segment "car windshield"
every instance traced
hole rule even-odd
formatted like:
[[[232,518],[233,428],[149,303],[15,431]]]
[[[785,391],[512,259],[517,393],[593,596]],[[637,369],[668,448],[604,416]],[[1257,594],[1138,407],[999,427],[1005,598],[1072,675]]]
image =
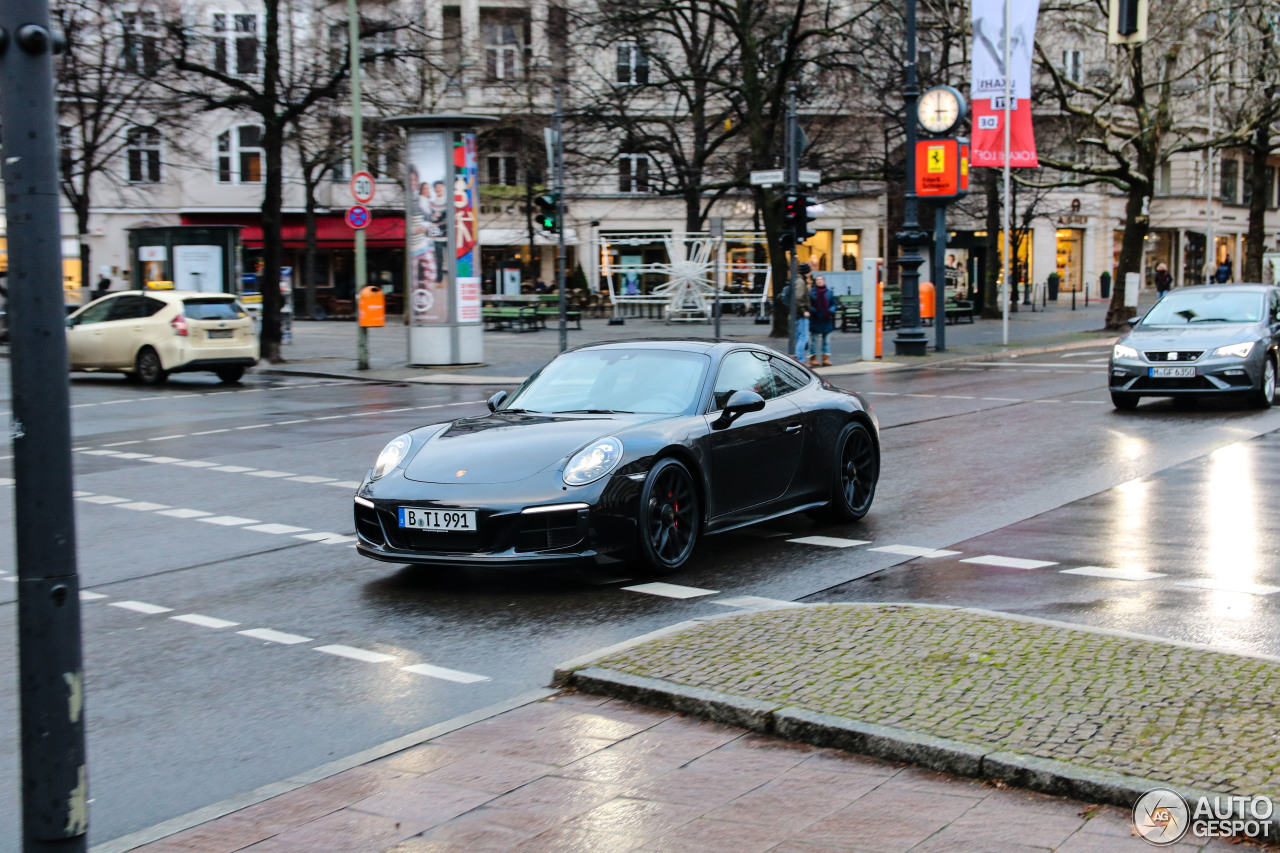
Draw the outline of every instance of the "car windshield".
[[[710,362],[708,357],[696,353],[670,350],[616,349],[601,348],[571,352],[558,357],[527,381],[501,409],[505,411],[525,411],[543,413],[627,413],[674,414],[691,411],[696,404],[702,381]]]
[[[188,319],[197,320],[233,320],[247,316],[244,311],[233,299],[187,299],[183,304],[185,313]]]
[[[1257,292],[1205,289],[1191,292],[1172,293],[1159,301],[1147,314],[1140,323],[1144,326],[1176,326],[1209,323],[1252,323],[1260,321],[1264,313],[1264,295]]]

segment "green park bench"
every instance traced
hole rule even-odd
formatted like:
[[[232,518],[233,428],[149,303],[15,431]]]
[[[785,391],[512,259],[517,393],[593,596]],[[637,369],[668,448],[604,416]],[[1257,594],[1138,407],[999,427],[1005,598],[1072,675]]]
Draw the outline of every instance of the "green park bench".
[[[534,306],[488,306],[482,308],[481,316],[487,330],[496,331],[500,330],[517,331],[535,331],[545,325]]]

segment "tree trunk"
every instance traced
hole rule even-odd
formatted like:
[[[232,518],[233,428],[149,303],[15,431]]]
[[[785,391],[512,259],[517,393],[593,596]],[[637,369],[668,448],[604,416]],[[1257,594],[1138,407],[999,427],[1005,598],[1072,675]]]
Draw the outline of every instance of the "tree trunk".
[[[1260,122],[1254,134],[1250,147],[1252,169],[1251,182],[1251,196],[1247,231],[1245,239],[1245,255],[1242,274],[1242,282],[1262,282],[1262,256],[1265,250],[1266,227],[1265,215],[1272,188],[1268,185],[1267,160],[1272,148],[1270,123]]]
[[[986,199],[986,245],[984,249],[984,267],[983,303],[980,316],[984,319],[999,319],[1003,316],[999,298],[999,282],[1000,260],[999,242],[1001,226],[999,185],[999,173],[996,169],[984,169],[984,188]]]
[[[305,212],[305,246],[304,253],[302,299],[301,304],[295,307],[300,317],[308,320],[312,317],[316,302],[316,290],[315,275],[317,244],[316,234],[317,224],[317,204],[315,198],[315,185],[309,185],[306,189],[307,196]]]
[[[1122,239],[1120,256],[1105,328],[1111,331],[1121,331],[1127,328],[1128,321],[1135,313],[1135,308],[1125,305],[1125,278],[1127,273],[1139,273],[1142,253],[1149,228],[1149,216],[1143,211],[1147,197],[1144,186],[1136,184],[1128,189],[1125,224]]]
[[[273,105],[271,114],[262,116],[264,120],[263,142],[265,161],[265,184],[261,218],[263,234],[263,268],[259,283],[262,299],[261,356],[270,363],[281,363],[281,297],[279,280],[282,255],[281,213],[282,209],[284,128],[275,111],[280,73],[278,0],[266,0],[265,5],[265,33],[262,101],[266,105]]]
[[[86,191],[83,195],[84,204],[76,204],[77,237],[79,244],[79,252],[81,272],[81,304],[87,303],[92,295],[92,289],[96,286],[97,278],[91,275],[91,249],[86,237],[88,230],[89,211],[87,185],[86,179]]]

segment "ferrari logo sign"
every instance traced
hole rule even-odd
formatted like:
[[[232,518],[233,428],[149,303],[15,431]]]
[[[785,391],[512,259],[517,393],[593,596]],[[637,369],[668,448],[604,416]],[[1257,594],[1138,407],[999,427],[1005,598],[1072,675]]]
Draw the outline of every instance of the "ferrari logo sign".
[[[968,149],[967,140],[949,139],[929,139],[917,141],[915,156],[915,191],[918,196],[939,199],[950,199],[965,195],[968,190]]]

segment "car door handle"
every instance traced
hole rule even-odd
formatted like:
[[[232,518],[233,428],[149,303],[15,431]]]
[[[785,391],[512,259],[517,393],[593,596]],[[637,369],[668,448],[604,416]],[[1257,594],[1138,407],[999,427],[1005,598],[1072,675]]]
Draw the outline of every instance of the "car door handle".
[[[784,432],[790,434],[797,433],[803,429],[803,424],[794,424],[784,428]]]

